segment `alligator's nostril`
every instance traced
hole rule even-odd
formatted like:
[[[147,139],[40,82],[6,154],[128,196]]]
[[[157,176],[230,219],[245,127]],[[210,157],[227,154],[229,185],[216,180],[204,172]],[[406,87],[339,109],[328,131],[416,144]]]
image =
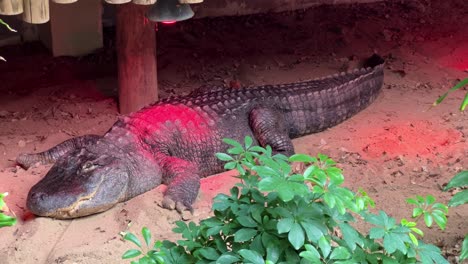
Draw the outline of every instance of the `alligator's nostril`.
[[[41,192],[35,192],[31,194],[31,198],[35,200],[44,200],[46,198],[46,194]]]

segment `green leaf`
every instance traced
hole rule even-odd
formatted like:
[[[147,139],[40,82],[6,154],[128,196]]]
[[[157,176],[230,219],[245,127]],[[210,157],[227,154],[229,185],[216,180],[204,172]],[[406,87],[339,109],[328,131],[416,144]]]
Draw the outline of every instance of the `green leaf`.
[[[335,185],[337,186],[341,185],[344,181],[344,177],[342,174],[342,173],[341,169],[334,167],[330,167],[325,170],[330,179],[330,185]]]
[[[142,254],[143,253],[139,250],[133,249],[129,249],[131,250],[128,250],[123,254],[122,259],[127,259],[136,257]]]
[[[426,204],[429,205],[433,204],[435,201],[436,200],[434,196],[431,195],[427,195],[426,198]]]
[[[409,204],[419,205],[418,204],[418,203],[416,199],[412,198],[408,198],[407,200],[406,198],[406,202]]]
[[[460,256],[460,260],[463,260],[468,259],[468,234],[467,234],[464,239],[463,244],[462,242],[462,247]]]
[[[449,189],[457,187],[461,187],[468,186],[468,170],[467,170],[459,173],[452,178],[445,187],[444,190],[445,191],[449,190]]]
[[[285,233],[290,231],[294,222],[294,219],[292,218],[283,218],[278,221],[277,226],[278,234],[280,234]]]
[[[416,208],[414,208],[413,211],[412,217],[415,218],[419,216],[424,213],[424,210],[422,208],[418,207]]]
[[[141,232],[147,246],[149,246],[151,243],[151,233],[150,231],[147,227],[143,227]]]
[[[232,157],[229,155],[225,153],[216,153],[215,155],[219,160],[224,161],[230,161],[234,160],[233,157]]]
[[[339,226],[342,233],[342,236],[344,240],[350,249],[354,251],[357,245],[363,246],[364,243],[362,239],[356,229],[355,229],[347,223],[342,222],[344,223],[338,223]]]
[[[309,244],[306,244],[304,245],[307,251],[303,251],[298,255],[309,260],[313,262],[314,263],[322,263],[320,257],[321,257],[320,254],[315,247]]]
[[[255,229],[247,228],[243,228],[239,230],[234,234],[234,241],[237,242],[243,242],[247,241],[251,239],[256,235],[258,231]]]
[[[432,207],[433,209],[437,209],[446,214],[448,214],[448,206],[444,204],[440,203],[435,203]]]
[[[445,99],[448,94],[454,91],[459,89],[468,84],[468,78],[466,78],[458,83],[437,99],[433,104],[433,106],[437,106],[439,104]]]
[[[237,162],[236,161],[232,161],[230,162],[229,162],[224,165],[224,169],[228,170],[232,170],[232,169],[236,168],[237,164]]]
[[[0,213],[0,227],[11,226],[15,225],[17,223],[17,219],[14,217],[13,217]]]
[[[224,137],[223,142],[236,148],[242,148],[242,145],[240,143],[233,139],[225,138]]]
[[[246,136],[244,140],[245,144],[245,149],[247,149],[252,145],[253,141],[251,137],[247,136]]]
[[[424,235],[423,231],[418,228],[414,227],[415,228],[410,228],[411,231],[421,236],[422,238]]]
[[[460,111],[464,111],[466,107],[468,104],[468,93],[466,93],[464,100],[463,100],[461,105],[460,107]]]
[[[447,218],[444,212],[443,212],[439,210],[435,210],[432,212],[432,216],[434,220],[441,230],[445,230],[445,229],[447,222]]]
[[[449,202],[448,205],[451,207],[453,207],[468,203],[468,190],[463,190],[463,191],[456,193]]]
[[[244,153],[244,149],[241,147],[234,147],[236,148],[231,148],[227,150],[228,153],[234,155],[239,155],[243,153]]]
[[[236,256],[231,253],[226,253],[224,254],[216,260],[216,264],[230,264],[238,262],[240,259]]]
[[[252,227],[252,228],[257,226],[258,224],[251,218],[253,217],[247,216],[241,216],[237,218],[237,220],[242,226],[247,227]]]
[[[316,158],[309,156],[311,155],[301,154],[295,154],[291,156],[290,156],[288,160],[291,162],[295,162],[312,163],[317,161],[317,159]]]
[[[407,250],[407,248],[404,242],[405,242],[402,238],[401,234],[391,233],[389,233],[384,236],[383,245],[386,251],[391,254],[395,252],[398,248],[403,254],[406,254]],[[409,235],[406,240],[410,241]]]
[[[209,260],[217,260],[219,257],[219,253],[213,248],[209,247],[205,247],[198,250],[199,253],[204,257]]]
[[[1,19],[0,20],[0,24],[5,25],[3,26],[7,27],[7,29],[13,32],[18,32],[16,30],[12,28],[5,22]]]
[[[258,173],[258,175],[262,177],[262,178],[269,177],[280,177],[280,175],[277,171],[270,167],[264,166],[255,166],[251,169]]]
[[[315,243],[317,243],[319,238],[323,236],[323,232],[322,231],[318,226],[318,225],[315,221],[309,220],[305,220],[300,223],[306,234],[308,239],[309,240]]]
[[[439,248],[433,245],[423,243],[421,240],[417,249],[420,259],[422,263],[429,263],[446,264],[450,263],[441,255],[441,252]]]
[[[239,254],[246,260],[254,264],[264,264],[265,262],[261,255],[258,253],[252,250],[245,249],[241,249],[240,251],[239,249]],[[243,263],[245,263],[244,261]]]
[[[293,247],[297,250],[303,246],[304,245],[305,237],[304,232],[300,224],[298,223],[294,223],[292,226],[290,231],[288,235],[288,239]]]
[[[134,234],[130,233],[126,233],[124,237],[123,236],[124,240],[125,240],[133,242],[134,244],[141,248],[141,242],[139,240]]]
[[[4,201],[4,197],[8,196],[8,192],[4,192],[6,193],[0,193],[0,210],[1,210],[5,207],[6,203]]]
[[[308,251],[303,251],[298,255],[301,257],[308,260],[313,264],[319,264],[323,263],[320,258],[315,256],[312,252]]]
[[[318,244],[323,256],[326,258],[330,254],[331,248],[330,242],[329,242],[325,236],[323,236],[319,238],[319,242]]]
[[[329,258],[333,260],[346,260],[350,258],[351,256],[350,252],[344,247],[339,246],[339,247],[334,248],[332,252],[331,253]]]
[[[418,246],[419,242],[418,244],[418,240],[414,234],[410,233],[409,232],[409,236],[411,240],[414,245]]]
[[[377,227],[373,227],[375,228],[371,228],[369,232],[369,237],[372,239],[376,239],[383,238],[385,234],[385,230],[383,228]]]
[[[278,260],[282,252],[282,251],[278,243],[274,243],[270,242],[266,249],[267,253],[267,256],[266,260],[275,263],[277,263]]]
[[[424,221],[427,227],[431,227],[433,223],[433,219],[432,215],[426,212],[424,214]]]

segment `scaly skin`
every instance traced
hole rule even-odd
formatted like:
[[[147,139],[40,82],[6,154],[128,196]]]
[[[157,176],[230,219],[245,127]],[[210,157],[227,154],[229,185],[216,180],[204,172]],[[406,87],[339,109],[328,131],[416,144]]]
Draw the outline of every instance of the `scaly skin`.
[[[255,144],[271,146],[275,152],[290,155],[295,152],[290,139],[321,131],[337,124],[356,114],[375,100],[383,85],[383,59],[373,56],[372,67],[315,80],[279,85],[269,85],[250,88],[232,89],[215,89],[205,92],[198,92],[186,97],[177,97],[164,100],[121,119],[103,136],[85,136],[69,140],[45,152],[37,154],[25,154],[18,157],[17,162],[27,168],[37,162],[56,162],[47,175],[30,190],[26,206],[36,215],[60,218],[73,218],[105,211],[119,202],[126,201],[163,183],[169,185],[163,202],[164,207],[181,211],[192,210],[192,205],[198,193],[200,178],[223,171],[223,163],[215,158],[215,152],[226,152],[228,146],[222,142],[222,138],[231,138],[240,141],[246,136],[252,136]]]

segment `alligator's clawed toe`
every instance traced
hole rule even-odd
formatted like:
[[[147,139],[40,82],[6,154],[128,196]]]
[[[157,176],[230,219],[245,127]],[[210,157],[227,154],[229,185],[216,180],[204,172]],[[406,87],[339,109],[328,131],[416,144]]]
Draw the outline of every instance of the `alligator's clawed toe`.
[[[170,197],[169,196],[165,196],[162,202],[162,207],[166,209],[173,210],[175,209],[181,216],[183,220],[190,220],[193,216],[193,209],[191,205],[185,205],[181,202],[175,201]]]

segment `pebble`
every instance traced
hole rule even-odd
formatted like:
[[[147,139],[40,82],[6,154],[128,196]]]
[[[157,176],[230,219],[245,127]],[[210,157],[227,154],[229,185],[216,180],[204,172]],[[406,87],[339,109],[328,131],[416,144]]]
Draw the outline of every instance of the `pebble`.
[[[18,146],[22,148],[26,146],[26,141],[22,140],[19,140],[18,142]]]

